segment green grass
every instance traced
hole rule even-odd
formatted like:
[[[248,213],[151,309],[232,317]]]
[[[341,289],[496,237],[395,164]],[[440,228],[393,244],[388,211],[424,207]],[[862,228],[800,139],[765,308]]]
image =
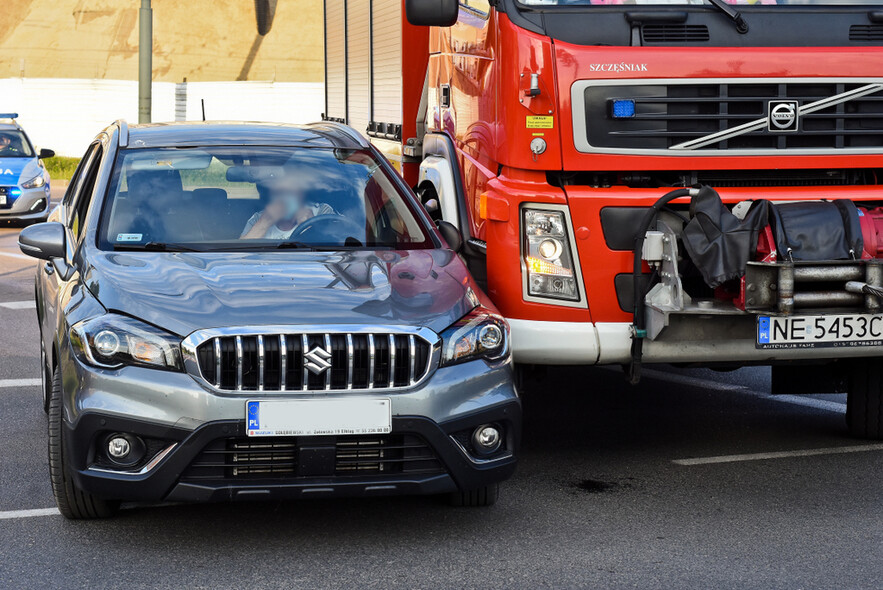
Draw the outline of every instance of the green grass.
[[[43,160],[52,180],[70,180],[80,160],[79,158],[57,156]]]

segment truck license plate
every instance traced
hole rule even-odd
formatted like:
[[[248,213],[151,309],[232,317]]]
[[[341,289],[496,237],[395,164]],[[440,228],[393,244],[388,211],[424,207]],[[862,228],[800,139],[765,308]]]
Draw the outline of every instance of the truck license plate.
[[[756,347],[762,349],[778,349],[832,347],[883,346],[883,314],[839,314],[838,315],[758,316]]]
[[[349,397],[334,399],[268,400],[250,400],[246,402],[246,411],[247,433],[249,437],[278,436],[304,436],[386,434],[391,433],[391,408],[390,399],[369,399]]]

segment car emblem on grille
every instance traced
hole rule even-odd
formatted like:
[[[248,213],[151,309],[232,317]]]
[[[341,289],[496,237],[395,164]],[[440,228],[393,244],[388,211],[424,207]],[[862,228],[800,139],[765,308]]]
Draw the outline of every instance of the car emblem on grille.
[[[332,356],[330,352],[320,346],[316,346],[304,354],[304,366],[311,372],[316,375],[320,375],[332,366],[330,360]]]
[[[796,101],[786,100],[788,101],[770,101],[768,104],[768,130],[771,132],[792,132],[798,130],[799,117],[798,102]]]

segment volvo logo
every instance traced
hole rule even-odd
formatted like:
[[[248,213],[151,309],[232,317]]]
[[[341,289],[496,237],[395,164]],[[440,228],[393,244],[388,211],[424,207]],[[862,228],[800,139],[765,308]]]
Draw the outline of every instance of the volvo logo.
[[[768,130],[771,132],[790,132],[798,130],[799,112],[797,101],[770,101],[768,107]]]
[[[311,372],[316,375],[320,375],[331,367],[331,363],[330,360],[332,356],[330,352],[320,346],[316,346],[304,354],[304,366]]]

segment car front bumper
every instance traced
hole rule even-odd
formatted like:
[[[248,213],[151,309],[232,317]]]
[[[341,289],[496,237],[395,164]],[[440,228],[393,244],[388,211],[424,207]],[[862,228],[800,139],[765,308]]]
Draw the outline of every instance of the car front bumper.
[[[31,189],[21,189],[22,193],[13,200],[8,196],[9,202],[6,206],[0,206],[0,219],[13,220],[33,220],[46,218],[50,210],[50,192],[48,183],[42,187]]]
[[[248,438],[245,433],[245,400],[263,398],[259,392],[226,397],[202,388],[189,375],[129,367],[114,371],[92,369],[71,358],[64,363],[65,409],[64,429],[66,461],[77,486],[101,497],[130,501],[205,501],[406,494],[432,494],[474,489],[507,479],[514,472],[521,425],[521,406],[513,385],[510,362],[490,366],[481,360],[439,369],[418,388],[392,393],[353,392],[346,395],[388,397],[392,406],[392,431],[389,435],[275,438]],[[109,434],[122,432],[142,439],[148,449],[145,460],[129,470],[112,465],[103,453]],[[465,434],[488,422],[503,428],[504,444],[501,450],[485,459],[470,450]],[[297,400],[311,397],[306,394],[296,393]],[[67,391],[67,384],[76,384],[74,391]],[[259,447],[267,442],[277,447]]]

